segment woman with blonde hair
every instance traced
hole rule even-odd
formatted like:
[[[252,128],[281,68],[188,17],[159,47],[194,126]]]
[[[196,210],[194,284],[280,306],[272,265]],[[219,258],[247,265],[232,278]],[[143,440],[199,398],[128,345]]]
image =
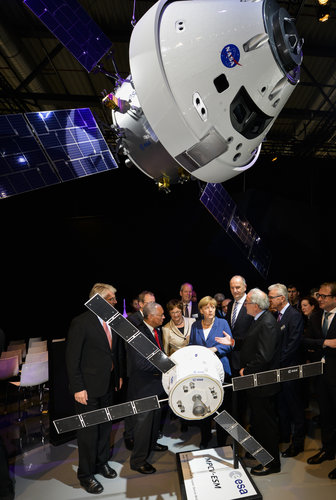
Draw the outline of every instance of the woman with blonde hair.
[[[216,313],[217,301],[209,295],[201,299],[198,304],[199,310],[203,317],[203,319],[197,321],[192,324],[189,345],[198,345],[206,347],[215,353],[219,358],[223,366],[225,377],[225,382],[229,383],[231,380],[231,370],[228,356],[232,349],[231,345],[223,345],[216,340],[216,337],[222,337],[226,334],[232,337],[231,331],[228,322],[222,318],[216,317]],[[200,449],[206,448],[211,438],[211,417],[201,420],[201,438]],[[225,444],[226,435],[217,425],[217,443],[220,447]],[[230,401],[226,398],[225,406],[230,406]]]

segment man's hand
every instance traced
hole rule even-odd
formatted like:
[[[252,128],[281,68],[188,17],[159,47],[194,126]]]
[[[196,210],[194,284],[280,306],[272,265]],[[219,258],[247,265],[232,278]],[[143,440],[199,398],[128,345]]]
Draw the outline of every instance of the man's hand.
[[[240,375],[243,376],[244,376],[244,368],[241,368],[239,372]]]
[[[119,387],[115,387],[115,391],[121,390],[123,383],[123,379],[121,378],[119,378]]]
[[[336,339],[325,339],[323,345],[323,346],[332,348],[336,348]]]
[[[75,400],[79,403],[83,405],[87,405],[88,395],[86,390],[82,390],[84,391],[77,392],[74,394]]]

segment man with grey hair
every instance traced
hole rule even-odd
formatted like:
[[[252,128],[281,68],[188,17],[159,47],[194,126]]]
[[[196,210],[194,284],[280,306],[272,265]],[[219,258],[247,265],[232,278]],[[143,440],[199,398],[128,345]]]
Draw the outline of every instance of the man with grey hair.
[[[276,283],[268,287],[269,292],[268,296],[273,310],[277,311],[277,319],[281,332],[282,343],[281,348],[280,367],[294,366],[302,363],[302,343],[304,327],[304,322],[302,314],[289,304],[288,297],[288,292],[286,286],[280,283]],[[280,442],[291,442],[289,446],[282,454],[283,457],[294,457],[304,450],[305,428],[304,408],[302,380],[295,380],[286,382],[281,385],[281,390],[278,396],[278,409],[280,428]]]
[[[279,367],[280,358],[281,340],[280,330],[272,313],[268,311],[269,303],[267,295],[259,289],[255,288],[249,291],[244,305],[248,315],[252,317],[252,323],[243,342],[240,354],[241,368],[239,372],[242,376],[275,369]],[[280,461],[278,443],[278,430],[276,406],[276,395],[280,389],[279,384],[272,384],[254,388],[246,391],[248,401],[251,412],[251,426],[253,435],[260,443],[274,458],[266,467],[261,464],[251,469],[251,474],[259,476],[280,472]]]
[[[130,459],[130,468],[142,474],[148,474],[155,473],[156,469],[146,461],[152,450],[160,452],[167,450],[167,446],[162,445],[157,442],[160,427],[161,409],[137,414],[132,417],[134,444]],[[161,381],[162,377],[162,373],[153,365],[133,348],[127,345],[128,365],[128,373],[129,377],[128,386],[128,399],[133,400],[155,395],[160,397],[164,392]],[[165,317],[163,309],[161,305],[155,302],[150,302],[143,307],[144,321],[137,327],[150,341],[162,350],[163,348],[161,326]]]
[[[106,407],[113,405],[115,391],[121,389],[124,376],[124,352],[121,338],[103,321],[89,310],[73,319],[70,326],[67,342],[66,355],[66,362],[70,391],[74,395],[76,412],[80,414]],[[107,422],[96,426],[90,426],[77,431],[78,450],[79,462],[77,474],[81,486],[90,494],[100,494],[104,489],[101,483],[96,479],[95,473],[112,480],[117,474],[108,463],[110,456],[110,436],[112,428],[112,422]],[[90,298],[98,293],[114,307],[116,303],[116,289],[111,285],[103,283],[96,283],[92,288],[89,294]]]
[[[197,302],[193,302],[192,300],[193,288],[192,284],[186,282],[181,285],[180,289],[180,293],[181,299],[183,306],[183,315],[186,317],[192,317],[198,319],[199,317],[198,305]]]
[[[231,278],[229,285],[231,293],[234,300],[230,302],[227,308],[227,312],[225,318],[228,322],[235,342],[235,350],[231,353],[230,362],[233,376],[238,376],[240,367],[240,350],[245,337],[250,326],[253,320],[253,318],[247,314],[244,304],[246,299],[246,280],[241,275],[236,275]],[[243,407],[238,410],[240,414],[244,413],[247,410]],[[245,398],[240,398],[242,404],[245,400]]]

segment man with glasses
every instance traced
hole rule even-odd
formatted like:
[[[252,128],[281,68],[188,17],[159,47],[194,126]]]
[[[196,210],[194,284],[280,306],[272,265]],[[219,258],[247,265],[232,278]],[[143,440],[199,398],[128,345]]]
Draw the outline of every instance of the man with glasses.
[[[268,311],[269,301],[266,294],[262,291],[256,288],[248,293],[244,304],[248,315],[252,317],[252,322],[243,343],[240,353],[241,368],[239,374],[243,376],[279,368],[281,345],[281,335],[279,327],[272,313]],[[280,472],[280,461],[278,443],[278,428],[276,406],[276,395],[280,389],[279,384],[270,384],[245,391],[251,412],[251,431],[256,440],[273,456],[273,461],[266,466],[261,464],[250,469],[252,475],[263,476]]]
[[[156,472],[155,468],[146,461],[151,451],[164,452],[169,447],[157,443],[160,427],[161,409],[136,414],[132,416],[133,432],[134,443],[130,459],[130,468],[142,474],[151,474]],[[151,363],[141,355],[134,348],[127,345],[127,359],[129,380],[128,381],[128,400],[134,400],[156,395],[160,397],[164,392],[162,385],[162,373]],[[163,350],[163,346],[161,326],[165,317],[162,306],[154,302],[150,302],[143,309],[144,317],[144,321],[138,328],[149,340]]]
[[[70,390],[74,396],[76,412],[80,414],[106,407],[113,405],[115,391],[121,388],[123,379],[124,363],[122,340],[107,324],[90,311],[87,311],[73,319],[70,326],[67,343],[66,354],[66,361]],[[93,494],[100,494],[104,489],[101,483],[96,479],[95,474],[99,474],[109,479],[115,478],[118,474],[107,464],[110,457],[110,436],[113,424],[109,422],[84,428],[77,431],[78,450],[79,462],[77,474],[80,483],[87,492]],[[102,283],[96,283],[90,291],[89,298],[98,293],[113,306],[117,303],[116,296],[116,290],[113,286]]]
[[[281,350],[280,367],[294,366],[302,363],[302,345],[304,326],[304,322],[302,314],[289,304],[287,287],[282,284],[278,283],[272,285],[268,288],[269,292],[268,296],[271,306],[277,313],[277,319],[281,332],[282,343]],[[282,453],[282,457],[294,457],[304,450],[305,429],[304,408],[302,380],[295,380],[281,383],[281,390],[278,396],[278,409],[280,425],[280,442],[289,442],[291,438],[291,429],[292,431],[292,438],[290,446]]]
[[[132,314],[127,318],[133,325],[137,327],[142,323],[144,318],[143,312],[144,306],[151,302],[155,302],[155,298],[154,293],[146,290],[140,293],[138,297],[139,305],[139,310],[136,312]]]
[[[322,319],[319,317],[312,317],[305,338],[305,345],[320,353],[325,362],[323,366],[323,375],[317,377],[317,397],[320,410],[321,432],[322,449],[306,461],[310,464],[319,464],[327,460],[332,460],[335,458],[336,446],[336,282],[325,282],[320,287],[317,297],[320,307],[323,311]],[[336,479],[336,467],[327,475],[331,479]]]

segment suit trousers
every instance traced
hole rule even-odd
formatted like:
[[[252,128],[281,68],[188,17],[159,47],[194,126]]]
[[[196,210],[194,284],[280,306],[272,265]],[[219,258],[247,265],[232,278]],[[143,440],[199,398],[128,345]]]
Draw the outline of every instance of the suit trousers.
[[[132,417],[133,428],[134,446],[130,459],[130,465],[133,469],[144,465],[152,449],[158,438],[160,428],[161,412],[161,408],[156,410],[137,414]]]
[[[248,402],[251,412],[251,435],[273,456],[273,460],[270,465],[280,466],[279,443],[279,439],[278,424],[276,408],[276,395],[270,396],[260,397],[253,395],[254,388],[247,391]]]
[[[320,410],[321,434],[322,447],[327,453],[332,454],[336,453],[336,381],[331,382],[330,378],[325,375],[317,376],[316,378],[317,398]]]
[[[102,424],[96,425],[81,429],[77,431],[78,450],[79,460],[77,475],[79,479],[87,478],[95,474],[96,468],[107,463],[110,457],[110,436],[112,428],[112,422],[107,422]],[[76,412],[79,414],[107,407],[113,405],[114,395],[114,377],[112,372],[110,385],[108,393],[100,397],[88,397],[87,406],[76,402]]]
[[[280,442],[289,442],[292,434],[292,443],[295,447],[299,448],[304,445],[305,433],[305,421],[304,410],[303,389],[302,380],[294,380],[292,381],[284,382],[278,395],[278,400],[277,402],[280,428]]]

